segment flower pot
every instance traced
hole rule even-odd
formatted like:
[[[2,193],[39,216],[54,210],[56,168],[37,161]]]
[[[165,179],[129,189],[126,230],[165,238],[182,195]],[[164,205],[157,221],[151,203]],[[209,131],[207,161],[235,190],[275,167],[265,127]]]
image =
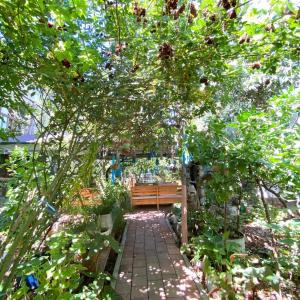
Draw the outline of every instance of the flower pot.
[[[181,235],[181,221],[178,221],[176,225],[176,231],[178,235]]]
[[[170,224],[172,225],[177,224],[177,219],[176,215],[173,214],[172,213],[169,217]]]
[[[103,262],[105,258],[105,255],[106,249],[103,249],[93,254],[82,262],[83,266],[86,267],[88,272],[96,273],[100,271],[100,266],[102,261]]]
[[[233,216],[237,216],[238,214],[238,207],[236,206],[228,205],[227,207],[227,211],[229,215]]]
[[[241,236],[237,238],[229,238],[226,242],[227,248],[229,245],[233,245],[237,246],[240,252],[245,252],[245,238],[243,234],[241,233],[240,232]]]
[[[98,218],[98,223],[101,228],[107,228],[111,229],[113,228],[113,224],[112,215],[110,212],[109,214],[99,215]]]
[[[287,200],[286,203],[287,201],[287,206],[290,207],[298,206],[298,204],[297,200]],[[300,205],[300,200],[299,203]]]
[[[100,234],[105,235],[110,235],[111,231],[111,228],[103,227],[101,227],[101,229],[99,231]]]

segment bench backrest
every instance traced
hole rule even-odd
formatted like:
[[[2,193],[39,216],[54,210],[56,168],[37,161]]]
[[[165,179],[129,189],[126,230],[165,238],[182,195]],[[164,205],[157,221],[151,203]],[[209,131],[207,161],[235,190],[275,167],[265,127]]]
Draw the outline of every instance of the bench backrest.
[[[157,186],[153,185],[154,186],[148,185],[143,185],[139,186],[134,186],[131,191],[133,196],[156,196],[157,194]]]
[[[156,196],[158,193],[158,196],[163,195],[176,195],[180,194],[180,186],[173,184],[168,185],[164,184],[164,185],[149,185],[134,186],[131,191],[133,196]]]
[[[158,188],[158,192],[159,196],[162,195],[178,195],[178,185],[159,185]]]

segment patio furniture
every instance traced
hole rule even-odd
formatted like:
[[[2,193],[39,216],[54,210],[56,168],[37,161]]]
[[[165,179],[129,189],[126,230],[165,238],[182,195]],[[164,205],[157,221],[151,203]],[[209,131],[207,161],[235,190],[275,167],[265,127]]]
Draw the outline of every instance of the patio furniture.
[[[150,184],[135,185],[131,190],[131,202],[132,206],[143,205],[156,205],[159,210],[159,205],[163,204],[167,204],[180,203],[182,199],[181,187],[176,183],[161,183],[159,184],[154,184],[148,185]]]

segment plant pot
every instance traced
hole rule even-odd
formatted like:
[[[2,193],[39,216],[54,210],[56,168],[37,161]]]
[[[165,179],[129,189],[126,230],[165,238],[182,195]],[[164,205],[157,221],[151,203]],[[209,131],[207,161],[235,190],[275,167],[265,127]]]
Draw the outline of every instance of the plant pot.
[[[112,215],[110,212],[109,214],[99,215],[98,218],[98,223],[101,228],[107,228],[111,229],[113,228],[113,224]]]
[[[210,292],[215,289],[217,288],[217,286],[213,277],[207,277],[206,284],[208,292]]]
[[[100,271],[99,269],[100,269],[99,267],[101,263],[104,259],[105,257],[105,253],[106,249],[103,249],[92,255],[87,259],[83,261],[83,266],[86,267],[88,272],[96,273]]]
[[[287,202],[287,207],[293,207],[297,206],[297,200],[289,200],[285,201]]]
[[[181,221],[178,221],[177,224],[173,224],[176,225],[176,231],[178,235],[181,235]]]
[[[177,224],[177,217],[173,214],[169,216],[169,220],[171,225]]]
[[[100,228],[99,233],[101,233],[103,235],[110,235],[111,231],[111,229],[106,227],[101,227],[101,230]]]
[[[236,206],[228,205],[227,207],[227,211],[229,215],[233,216],[237,216],[238,214],[238,207]]]
[[[227,248],[230,245],[236,245],[238,248],[240,252],[244,253],[245,251],[245,238],[243,234],[241,232],[240,234],[241,236],[237,238],[229,238],[226,242]]]

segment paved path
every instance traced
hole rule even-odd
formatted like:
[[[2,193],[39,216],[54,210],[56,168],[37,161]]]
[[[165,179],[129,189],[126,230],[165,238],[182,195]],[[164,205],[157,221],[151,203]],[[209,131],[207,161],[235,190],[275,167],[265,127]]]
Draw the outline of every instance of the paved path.
[[[187,268],[183,259],[166,222],[163,212],[154,210],[143,210],[128,215],[128,230],[116,285],[116,290],[125,300],[136,299],[148,299],[152,300],[159,299],[201,299],[195,284],[192,278],[195,275]]]

